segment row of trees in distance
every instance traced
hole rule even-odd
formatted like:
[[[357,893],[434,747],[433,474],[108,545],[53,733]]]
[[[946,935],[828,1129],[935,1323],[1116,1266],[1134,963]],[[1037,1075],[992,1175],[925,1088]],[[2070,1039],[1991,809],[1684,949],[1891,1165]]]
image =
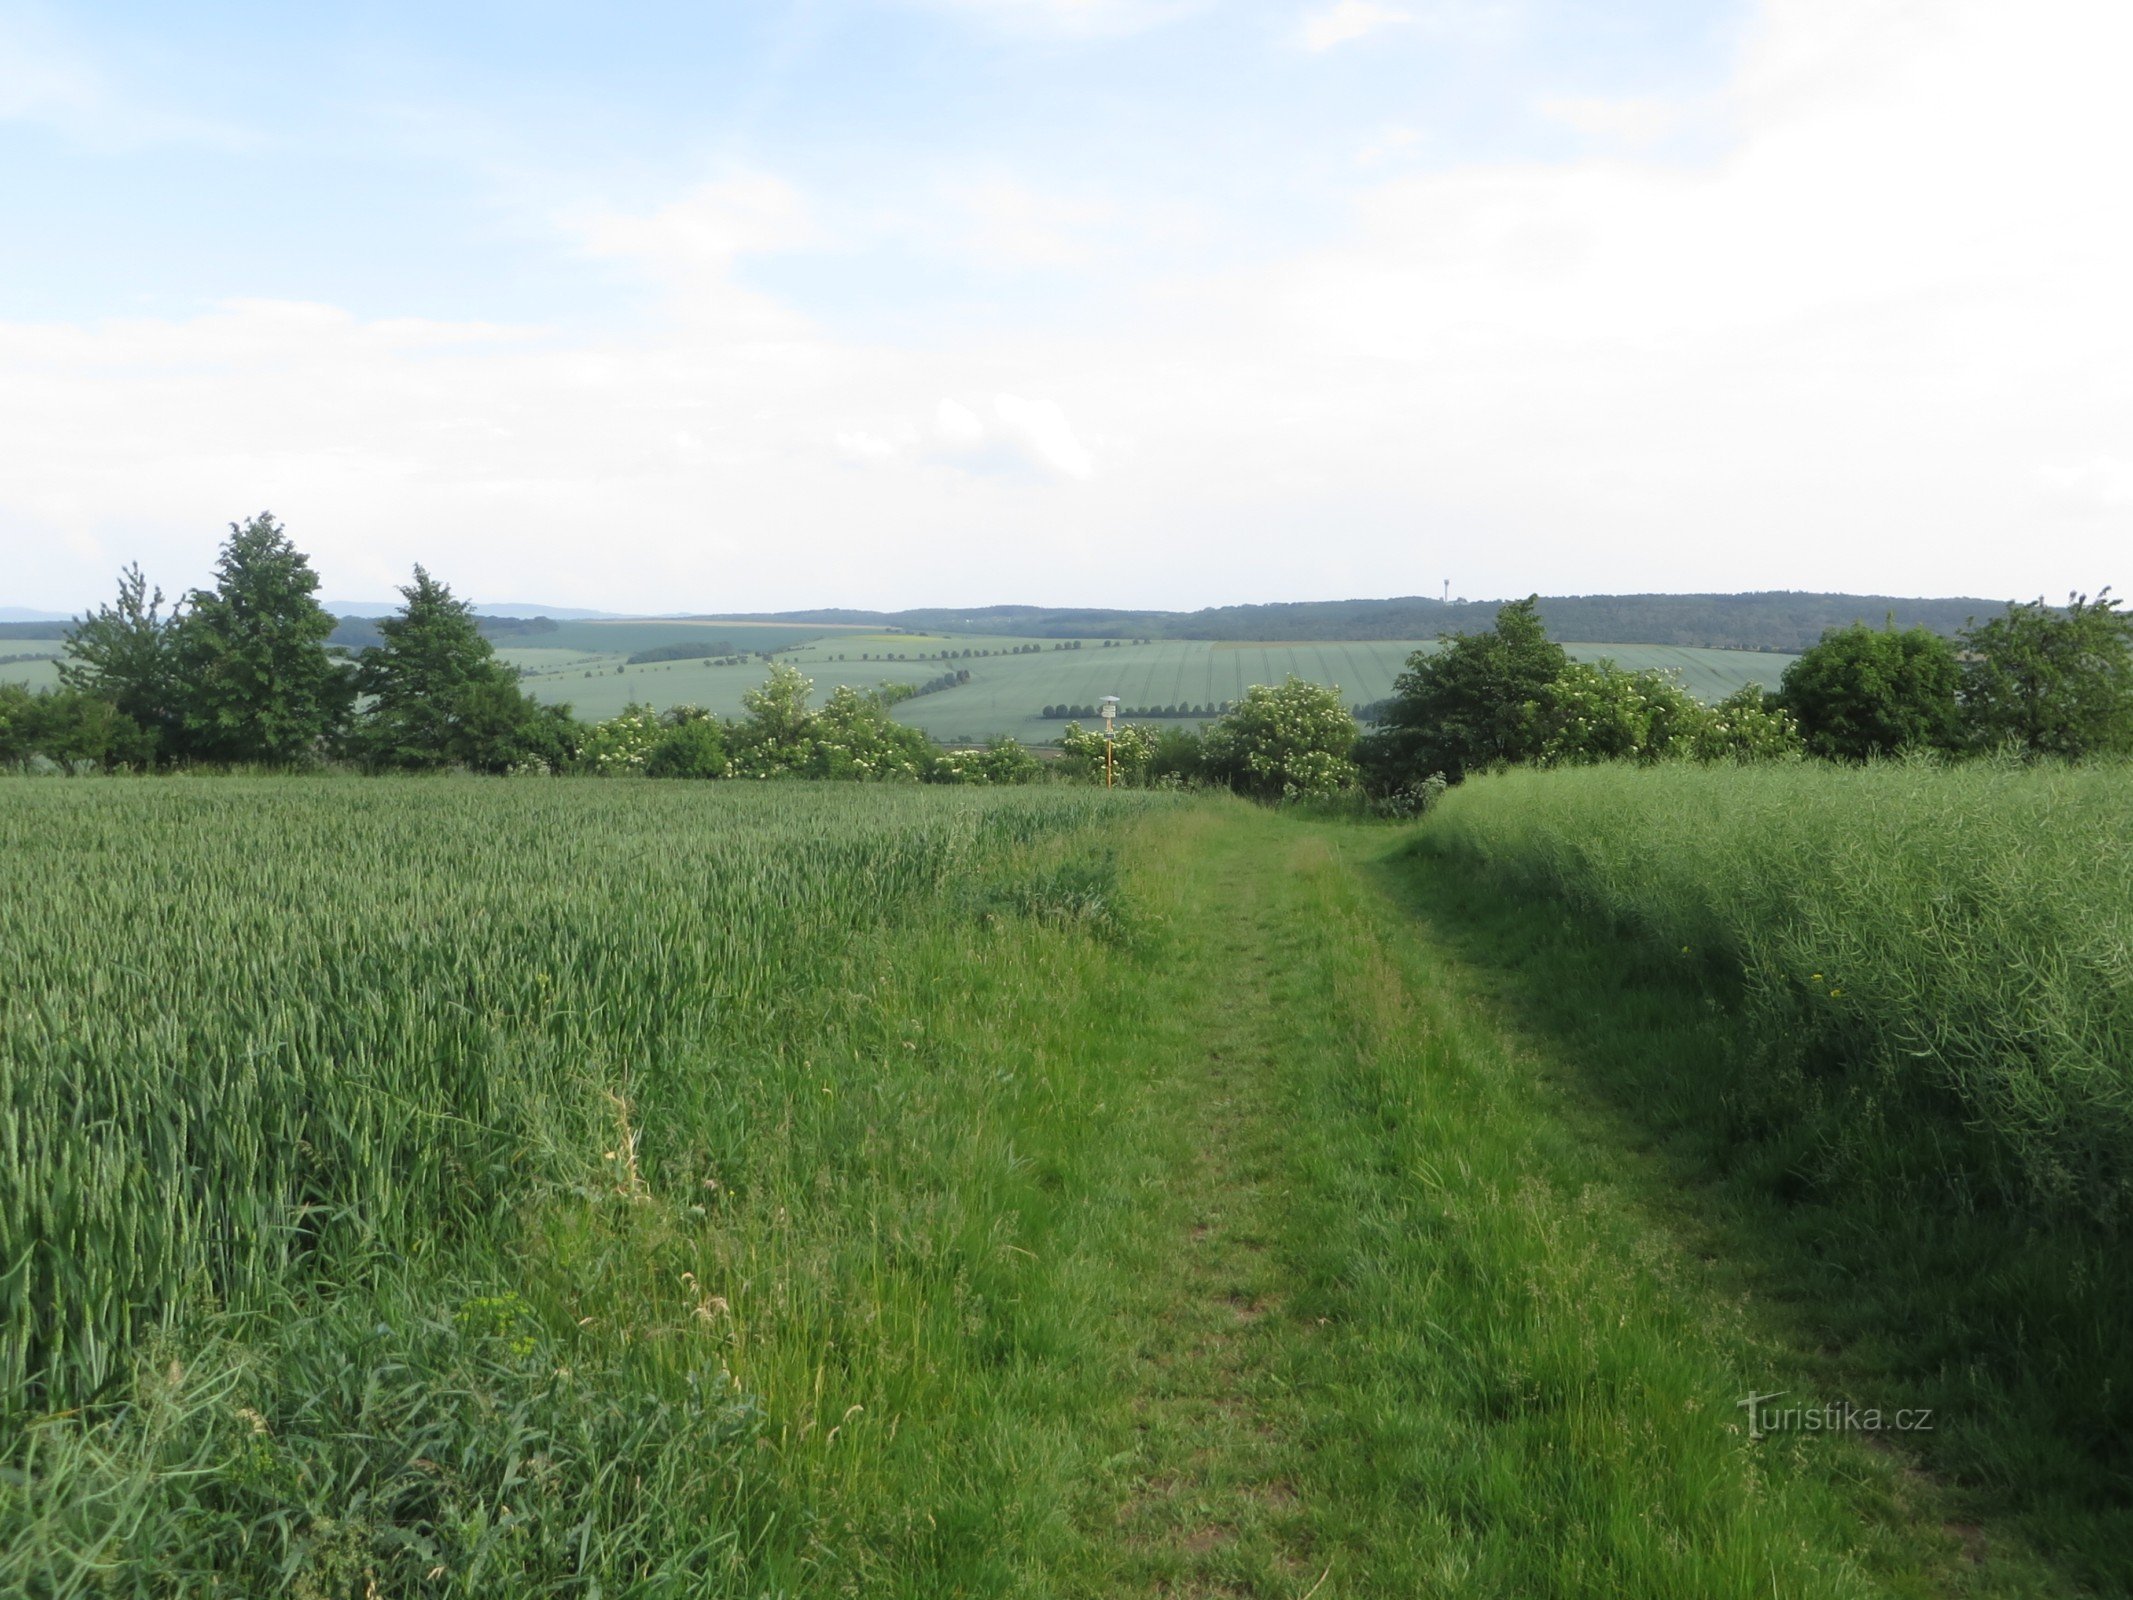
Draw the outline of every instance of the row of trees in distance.
[[[2093,600],[2076,594],[2064,608],[2023,602],[1951,639],[1923,628],[1834,627],[1786,668],[1774,693],[1752,686],[1712,706],[1698,703],[1665,674],[1574,662],[1547,634],[1533,598],[1504,606],[1490,631],[1456,638],[1437,654],[1411,657],[1391,696],[1374,708],[1376,728],[1358,744],[1357,760],[1372,788],[1389,793],[1437,774],[1454,783],[1473,770],[1508,764],[1807,756],[1853,761],[1925,750],[1951,754],[1998,752],[2066,759],[2133,753],[2133,621],[2105,591]]]

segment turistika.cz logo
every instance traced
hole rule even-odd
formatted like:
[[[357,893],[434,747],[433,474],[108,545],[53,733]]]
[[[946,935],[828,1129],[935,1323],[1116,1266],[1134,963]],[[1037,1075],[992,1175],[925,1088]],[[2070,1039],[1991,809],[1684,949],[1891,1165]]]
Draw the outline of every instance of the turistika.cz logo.
[[[1797,1403],[1786,1407],[1770,1404],[1786,1397],[1787,1391],[1749,1395],[1737,1401],[1735,1406],[1746,1413],[1750,1440],[1774,1433],[1809,1432],[1861,1432],[1866,1433],[1931,1431],[1934,1425],[1932,1408],[1909,1408],[1892,1411],[1860,1407],[1847,1400],[1815,1404]]]

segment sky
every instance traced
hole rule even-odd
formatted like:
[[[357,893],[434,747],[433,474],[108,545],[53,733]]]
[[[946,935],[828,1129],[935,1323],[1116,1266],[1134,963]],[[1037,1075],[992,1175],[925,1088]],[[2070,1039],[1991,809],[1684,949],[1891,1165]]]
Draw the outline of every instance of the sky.
[[[819,0],[710,3],[0,3],[0,605],[72,611],[105,599],[130,560],[172,594],[205,581],[228,523],[271,509],[341,600],[389,599],[417,560],[469,598],[647,612],[1013,603],[1174,607],[1347,596],[1805,589],[2017,598],[2133,584],[2133,213],[2127,202],[2133,7],[2109,0]]]

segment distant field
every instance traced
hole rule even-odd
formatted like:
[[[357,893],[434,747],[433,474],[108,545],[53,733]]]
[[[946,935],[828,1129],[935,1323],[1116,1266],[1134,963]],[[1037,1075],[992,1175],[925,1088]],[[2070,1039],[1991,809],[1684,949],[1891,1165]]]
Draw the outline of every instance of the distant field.
[[[0,682],[20,683],[35,688],[51,686],[57,683],[56,659],[16,661],[0,660]],[[0,639],[0,658],[29,655],[48,652],[55,656],[64,649],[64,641],[57,636],[48,638]]]
[[[1160,640],[1144,645],[1087,640],[1068,650],[1060,641],[984,635],[908,634],[861,628],[685,621],[575,621],[520,643],[498,644],[498,656],[527,673],[525,688],[546,702],[570,704],[581,718],[606,718],[634,701],[663,707],[687,702],[726,716],[740,713],[742,694],[763,679],[768,669],[754,654],[737,666],[703,660],[627,665],[628,654],[674,642],[727,642],[746,652],[771,651],[810,675],[822,695],[842,682],[867,688],[885,681],[924,683],[952,670],[969,670],[971,682],[907,702],[895,714],[939,740],[981,739],[1007,733],[1033,744],[1056,740],[1065,723],[1039,714],[1047,704],[1093,704],[1114,693],[1128,706],[1211,705],[1238,698],[1253,684],[1278,683],[1288,674],[1337,685],[1351,705],[1383,698],[1412,652],[1435,648],[1435,641],[1263,642]],[[1665,646],[1573,644],[1567,647],[1579,660],[1613,659],[1626,668],[1675,670],[1690,693],[1715,700],[1751,681],[1772,687],[1793,656]],[[0,664],[0,680],[42,686],[57,682],[53,660]],[[0,656],[61,649],[56,639],[0,641]]]
[[[1352,705],[1385,697],[1410,655],[1434,641],[1255,643],[1161,640],[1143,646],[1086,641],[1077,650],[1046,640],[1036,652],[1016,651],[1034,641],[983,636],[895,635],[854,631],[798,644],[779,653],[814,679],[823,694],[839,683],[925,682],[949,670],[968,669],[971,682],[901,704],[896,715],[941,740],[977,739],[1008,733],[1032,743],[1055,740],[1065,723],[1040,715],[1046,704],[1092,704],[1113,693],[1127,706],[1208,705],[1236,699],[1255,683],[1278,683],[1288,674],[1337,685]],[[742,692],[761,680],[767,670],[758,660],[734,667],[698,661],[625,667],[617,655],[530,677],[525,687],[543,699],[570,702],[582,717],[608,717],[633,700],[661,706],[691,702],[723,715],[739,712]],[[1667,646],[1569,645],[1579,660],[1613,659],[1625,667],[1677,670],[1686,689],[1705,699],[1717,699],[1753,681],[1773,687],[1792,656]]]
[[[664,620],[577,620],[560,622],[554,631],[525,636],[529,645],[623,655],[664,644],[688,641],[729,641],[739,647],[753,650],[776,649],[828,634],[867,631],[812,624],[805,625],[719,621]]]

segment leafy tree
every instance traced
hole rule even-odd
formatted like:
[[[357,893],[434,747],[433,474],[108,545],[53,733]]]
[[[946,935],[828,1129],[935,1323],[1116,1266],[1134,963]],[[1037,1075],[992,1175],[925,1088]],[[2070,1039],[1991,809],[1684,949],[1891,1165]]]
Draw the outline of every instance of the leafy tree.
[[[1952,748],[1957,738],[1960,670],[1954,647],[1948,639],[1919,627],[1900,630],[1855,624],[1829,630],[1783,672],[1778,702],[1797,722],[1809,753],[1828,758],[1856,761],[1909,748]]]
[[[1352,757],[1357,741],[1358,727],[1336,687],[1322,686],[1291,675],[1279,686],[1256,685],[1249,689],[1237,708],[1208,729],[1203,742],[1205,768],[1242,794],[1270,800],[1329,795],[1353,785],[1359,774]]]
[[[1441,771],[1453,783],[1475,768],[1530,759],[1541,752],[1535,710],[1544,692],[1568,667],[1568,655],[1546,635],[1535,596],[1501,607],[1490,632],[1451,638],[1440,651],[1415,653],[1378,712],[1378,728],[1360,744],[1357,755],[1374,788],[1389,792]]]
[[[172,635],[178,682],[177,737],[184,753],[213,761],[289,764],[311,757],[348,714],[355,692],[351,674],[325,653],[325,643],[337,624],[313,598],[318,582],[309,562],[270,515],[264,512],[242,526],[234,524],[217,560],[215,589],[194,592]]]
[[[503,772],[534,760],[546,764],[551,715],[517,687],[516,675],[499,659],[479,628],[470,606],[417,565],[412,583],[399,589],[404,601],[400,614],[377,622],[383,644],[363,652],[356,673],[357,688],[371,699],[358,718],[350,743],[353,754],[374,769],[426,770],[457,765],[484,772]]]
[[[172,638],[178,617],[162,615],[164,597],[160,588],[151,591],[137,563],[121,571],[116,602],[75,623],[68,635],[68,655],[58,666],[61,684],[105,700],[147,739],[150,761],[156,747],[164,743],[172,723],[176,698]]]
[[[2061,611],[2037,602],[2010,605],[2005,614],[1964,631],[1961,701],[1971,741],[1986,748],[2012,744],[2033,755],[2069,758],[2133,751],[2133,616],[2120,611],[2107,588],[2092,601],[2077,593]]]

